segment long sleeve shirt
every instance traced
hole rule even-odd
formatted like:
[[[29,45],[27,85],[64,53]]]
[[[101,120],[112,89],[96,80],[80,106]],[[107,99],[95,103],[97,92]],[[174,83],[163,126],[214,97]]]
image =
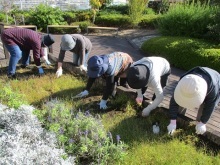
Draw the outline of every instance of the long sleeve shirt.
[[[146,87],[151,87],[153,90],[156,96],[155,100],[151,103],[153,104],[148,105],[146,108],[150,111],[156,108],[162,101],[164,97],[163,92],[163,91],[160,80],[162,76],[170,72],[170,66],[169,62],[165,59],[161,57],[145,57],[133,63],[131,66],[134,66],[140,64],[144,65],[147,67],[148,67],[150,73],[149,74],[149,79],[147,84]],[[137,91],[138,96],[142,96],[142,91],[143,90],[139,89]]]
[[[22,52],[23,51],[30,52],[30,50],[33,50],[33,55],[34,61],[37,66],[39,66],[41,65],[40,60],[41,57],[45,55],[41,46],[41,39],[42,35],[34,31],[29,29],[19,28],[10,28],[4,30],[1,35],[1,38],[4,44],[9,45],[18,45]]]
[[[119,52],[114,52],[114,53],[106,55],[107,56],[108,56],[109,61],[109,65],[107,70],[104,74],[103,76],[106,80],[106,87],[104,91],[102,99],[106,101],[111,94],[114,88],[115,82],[114,83],[114,79],[117,75],[117,77],[124,77],[124,74],[130,65],[133,61],[133,60],[127,53]],[[88,90],[89,91],[96,79],[97,78],[89,78],[87,83],[86,90]]]
[[[69,51],[72,52],[78,55],[80,59],[80,65],[83,65],[85,58],[85,54],[90,53],[92,49],[92,44],[90,40],[86,37],[82,35],[78,34],[74,34],[70,35],[72,36],[76,43],[75,47],[71,50]],[[59,57],[58,58],[58,62],[63,62],[65,56],[65,52],[67,51],[60,49]]]
[[[180,77],[180,79],[186,75],[190,74],[194,74],[199,76],[203,78],[207,83],[208,87],[207,89],[207,93],[203,103],[204,105],[202,112],[202,117],[201,115],[200,121],[205,124],[206,123],[207,123],[213,111],[218,104],[220,100],[220,74],[216,71],[207,67],[196,67],[190,70]],[[170,119],[172,120],[177,118],[178,110],[179,106],[175,101],[174,96],[172,96],[170,103],[169,111],[170,115]]]

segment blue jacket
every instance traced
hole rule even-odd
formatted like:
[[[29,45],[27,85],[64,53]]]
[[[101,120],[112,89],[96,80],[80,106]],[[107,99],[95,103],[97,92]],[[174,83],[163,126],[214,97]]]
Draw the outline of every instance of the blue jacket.
[[[204,106],[202,111],[202,115],[200,119],[201,122],[205,124],[206,123],[207,123],[211,115],[215,108],[218,104],[220,100],[220,74],[216,71],[207,67],[196,67],[190,70],[180,77],[180,79],[186,75],[191,74],[193,74],[198,75],[202,77],[206,80],[208,87],[206,96],[204,102],[203,101]],[[169,111],[171,120],[176,119],[177,117],[179,106],[175,101],[174,98],[174,96],[172,96],[170,103]]]

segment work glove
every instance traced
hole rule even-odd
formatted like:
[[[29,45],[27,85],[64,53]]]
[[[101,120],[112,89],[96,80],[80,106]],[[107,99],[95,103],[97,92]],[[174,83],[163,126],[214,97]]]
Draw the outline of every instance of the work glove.
[[[83,66],[85,65],[80,65],[79,67],[81,71],[83,71],[87,72],[87,67]]]
[[[62,68],[59,68],[56,73],[57,78],[61,76],[63,73],[63,72]]]
[[[90,93],[86,90],[83,91],[75,96],[73,97],[76,98],[81,98],[86,96]]]
[[[107,109],[107,104],[106,106],[107,100],[104,100],[102,99],[99,104],[100,105],[100,109]]]
[[[38,67],[38,71],[40,75],[44,74],[44,71],[42,67],[40,67],[42,66]]]
[[[169,135],[173,135],[174,131],[175,133],[176,127],[176,120],[170,120],[170,124],[167,126],[168,132]]]
[[[206,131],[206,124],[205,124],[201,122],[199,122],[198,124],[197,122],[196,129],[196,134],[204,134]]]
[[[51,65],[51,62],[49,60],[45,60],[46,65],[49,65],[47,66]]]
[[[137,92],[137,96],[136,101],[137,105],[142,105],[143,99],[143,95],[141,89],[138,89]]]
[[[47,65],[51,65],[51,62],[45,57],[47,56],[43,56],[42,58],[44,63]]]

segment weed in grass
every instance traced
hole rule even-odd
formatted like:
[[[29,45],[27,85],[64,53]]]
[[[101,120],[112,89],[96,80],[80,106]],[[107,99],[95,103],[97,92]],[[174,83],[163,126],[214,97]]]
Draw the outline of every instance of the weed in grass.
[[[178,124],[178,128],[175,136],[168,136],[167,131],[167,126],[169,123],[169,118],[165,110],[161,108],[154,109],[148,118],[137,117],[138,112],[142,111],[144,107],[140,106],[136,106],[135,101],[125,94],[120,94],[114,99],[110,99],[108,103],[108,111],[97,111],[99,102],[102,96],[102,88],[98,87],[92,88],[89,96],[85,98],[73,100],[72,97],[82,91],[85,86],[86,81],[82,78],[76,77],[68,73],[63,75],[59,78],[54,78],[55,72],[55,68],[50,68],[45,76],[41,77],[31,76],[17,80],[5,80],[0,74],[1,84],[9,82],[13,92],[18,88],[20,93],[25,95],[25,100],[30,104],[37,106],[40,109],[35,111],[43,126],[48,129],[55,131],[59,140],[59,146],[65,149],[70,155],[77,152],[79,164],[88,164],[93,163],[98,164],[105,163],[110,158],[109,164],[146,164],[220,164],[219,154],[219,150],[213,150],[209,145],[202,142],[201,137],[196,135],[194,125],[182,126]],[[160,134],[154,134],[152,130],[152,124],[156,121],[160,121]],[[118,134],[123,141],[123,144],[117,143]],[[125,153],[124,146],[128,146]],[[53,100],[52,104],[47,104]]]

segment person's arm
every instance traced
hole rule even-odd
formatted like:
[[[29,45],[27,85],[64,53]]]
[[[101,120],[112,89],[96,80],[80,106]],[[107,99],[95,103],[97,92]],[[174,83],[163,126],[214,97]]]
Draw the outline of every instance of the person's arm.
[[[85,53],[86,49],[85,45],[86,47],[85,42],[82,37],[80,40],[81,45],[80,46],[79,54],[80,58],[80,65],[84,65],[83,64],[85,58]]]
[[[90,78],[90,76],[87,82],[87,84],[85,90],[89,91],[91,88],[96,79],[97,78]]]
[[[174,94],[171,98],[169,108],[169,114],[170,120],[176,120],[177,118],[179,106],[174,99]]]
[[[42,50],[41,47],[41,43],[38,41],[32,41],[32,45],[33,55],[34,61],[36,66],[39,67],[41,66],[40,57],[41,59],[41,52],[43,57],[43,55],[44,55],[42,51],[40,50]]]
[[[154,92],[156,96],[156,97],[152,103],[153,104],[148,105],[147,107],[148,111],[150,111],[154,109],[162,102],[164,97],[163,92],[163,90],[159,79],[156,81],[151,82],[152,85],[150,86],[152,87]]]
[[[207,123],[211,116],[211,115],[213,112],[215,108],[218,104],[219,101],[218,96],[219,98],[218,94],[211,94],[208,96],[207,97],[204,102],[204,106],[202,111],[202,115],[200,119],[201,122],[205,124]]]
[[[114,86],[114,75],[110,76],[109,75],[106,79],[106,87],[102,98],[103,100],[107,100],[109,96],[110,96],[114,89],[113,90]]]
[[[62,63],[65,57],[65,52],[67,52],[61,49],[60,50],[58,58],[58,68],[61,67],[62,67]]]

